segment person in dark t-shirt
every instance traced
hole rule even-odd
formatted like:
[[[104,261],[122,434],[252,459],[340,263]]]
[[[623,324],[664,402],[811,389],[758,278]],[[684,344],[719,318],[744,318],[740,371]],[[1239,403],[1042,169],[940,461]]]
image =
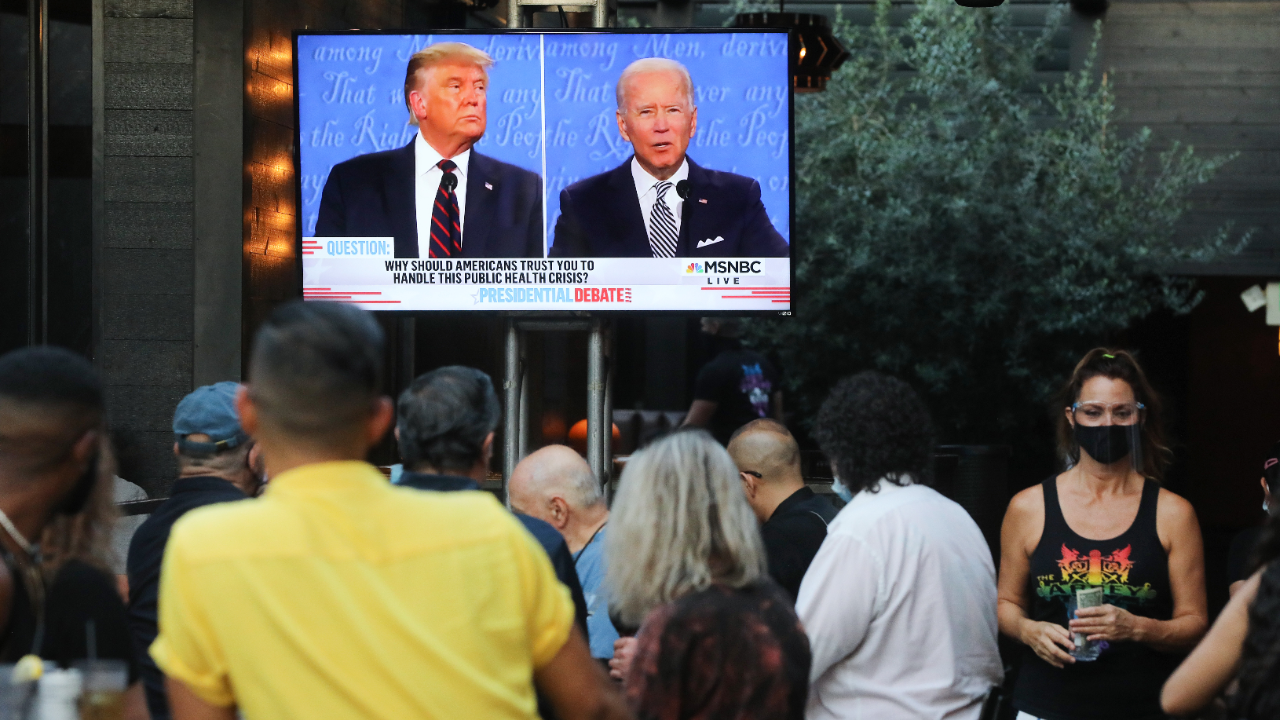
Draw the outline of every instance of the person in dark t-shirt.
[[[152,720],[167,720],[171,717],[164,675],[148,652],[158,633],[158,601],[164,553],[173,525],[189,512],[206,505],[243,500],[257,494],[261,487],[260,454],[256,446],[243,430],[234,403],[240,385],[229,380],[197,388],[179,402],[173,418],[174,448],[179,476],[170,491],[170,497],[136,530],[127,555],[127,570],[131,594],[128,609],[130,629]]]
[[[743,347],[739,338],[741,331],[737,321],[729,318],[702,318],[702,331],[712,336],[715,349],[714,357],[699,372],[695,381],[694,400],[683,424],[706,428],[720,444],[727,445],[734,430],[753,420],[770,417],[782,421],[782,397],[780,376],[774,365],[763,355]]]
[[[97,658],[121,660],[128,665],[130,685],[140,676],[134,658],[124,602],[118,594],[114,576],[81,560],[73,560],[66,562],[55,574],[47,590],[45,628],[39,654],[42,658],[53,661],[64,667],[69,667],[75,662],[88,658],[88,629],[93,622]],[[32,652],[38,620],[20,573],[14,576],[15,595],[8,626],[3,633],[0,663],[14,663],[24,655]]]
[[[111,510],[112,468],[103,390],[96,372],[86,359],[64,349],[45,346],[25,348],[0,356],[0,663],[13,663],[30,654],[65,667],[88,657],[90,635],[98,657],[131,661],[131,650],[123,601],[93,539],[106,531]],[[142,692],[131,664],[125,707],[140,711]]]
[[[798,596],[801,581],[826,537],[828,525],[838,512],[832,503],[806,486],[801,471],[799,446],[784,425],[772,419],[757,419],[738,429],[732,436],[727,449],[737,467],[748,501],[760,522],[770,575],[787,593],[794,604]]]
[[[1256,525],[1242,530],[1234,536],[1230,545],[1227,567],[1229,591],[1233,596],[1249,577],[1252,564],[1252,557],[1263,531],[1263,525]],[[1263,493],[1262,509],[1264,513],[1277,512],[1271,507],[1272,499],[1272,490],[1280,479],[1280,442],[1277,442],[1264,462],[1263,475],[1260,481]]]

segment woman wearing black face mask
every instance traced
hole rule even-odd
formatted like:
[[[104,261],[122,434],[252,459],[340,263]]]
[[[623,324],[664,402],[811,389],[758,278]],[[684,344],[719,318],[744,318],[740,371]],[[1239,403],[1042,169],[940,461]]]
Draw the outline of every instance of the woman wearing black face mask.
[[[1018,494],[1010,504],[1003,524],[998,613],[1001,632],[1026,645],[1012,701],[1021,720],[1132,719],[1164,718],[1159,701],[1160,688],[1176,666],[1179,655],[1194,646],[1207,629],[1202,540],[1193,509],[1187,501],[1160,487],[1159,481],[1170,454],[1163,441],[1159,399],[1130,353],[1098,348],[1081,359],[1061,395],[1058,439],[1068,470]]]

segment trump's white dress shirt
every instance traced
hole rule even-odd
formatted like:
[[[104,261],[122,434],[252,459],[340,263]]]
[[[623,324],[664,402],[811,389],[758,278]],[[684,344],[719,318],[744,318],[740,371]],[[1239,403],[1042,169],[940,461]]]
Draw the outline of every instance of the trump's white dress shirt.
[[[996,585],[992,555],[980,530],[962,507],[928,487],[917,485],[902,487],[882,481],[877,492],[860,491],[834,520],[800,587],[796,610],[811,641],[812,661],[806,719],[877,720],[975,720],[991,687],[1001,682],[1002,670],[997,648]]]
[[[419,131],[415,138],[414,146],[415,166],[415,201],[418,242],[418,258],[429,258],[431,220],[435,199],[444,172],[437,165],[444,157],[429,145]],[[457,167],[453,172],[459,181],[454,191],[458,201],[460,237],[465,244],[466,195],[467,177],[471,148],[452,158]]]
[[[646,237],[652,237],[650,219],[657,195],[657,185],[660,181],[648,173],[633,156],[631,163],[631,171],[645,225]],[[679,182],[688,178],[689,164],[686,157],[673,176],[666,181],[673,185],[663,197],[664,204],[671,210],[674,217],[676,232],[678,237],[681,225],[681,213],[683,201],[678,195],[674,186]]]

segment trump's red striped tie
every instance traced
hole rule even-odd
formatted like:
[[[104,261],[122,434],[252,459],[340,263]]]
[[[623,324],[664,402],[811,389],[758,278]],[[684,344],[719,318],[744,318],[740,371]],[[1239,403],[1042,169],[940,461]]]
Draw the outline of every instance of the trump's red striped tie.
[[[438,162],[438,167],[443,171],[440,184],[435,199],[431,217],[429,258],[446,258],[459,255],[461,251],[461,238],[459,205],[455,189],[458,181],[453,172],[458,166],[451,160],[445,159]]]

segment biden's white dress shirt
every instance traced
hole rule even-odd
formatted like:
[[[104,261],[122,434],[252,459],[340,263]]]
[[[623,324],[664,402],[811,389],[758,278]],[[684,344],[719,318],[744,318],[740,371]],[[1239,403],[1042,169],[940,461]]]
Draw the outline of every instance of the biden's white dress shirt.
[[[997,647],[997,597],[994,565],[986,540],[965,509],[925,485],[900,486],[882,480],[878,492],[860,491],[829,526],[828,534],[803,579],[796,608],[810,639],[812,654],[807,720],[880,720],[977,720],[986,694],[1003,679]]]
[[[418,133],[415,137],[414,149],[415,161],[415,200],[419,258],[429,258],[430,234],[434,204],[443,174],[437,164],[444,158]],[[467,177],[471,148],[450,159],[458,166],[454,173],[459,181],[454,191],[458,201],[460,237],[465,244],[466,196]]]
[[[651,237],[650,219],[657,194],[656,186],[660,181],[648,173],[633,156],[631,163],[631,171],[644,221],[646,237]],[[678,237],[681,225],[681,213],[683,201],[676,192],[675,185],[679,182],[688,178],[689,164],[686,157],[673,176],[666,181],[672,183],[673,187],[668,190],[663,198],[664,204],[671,210],[674,217],[676,232]]]

